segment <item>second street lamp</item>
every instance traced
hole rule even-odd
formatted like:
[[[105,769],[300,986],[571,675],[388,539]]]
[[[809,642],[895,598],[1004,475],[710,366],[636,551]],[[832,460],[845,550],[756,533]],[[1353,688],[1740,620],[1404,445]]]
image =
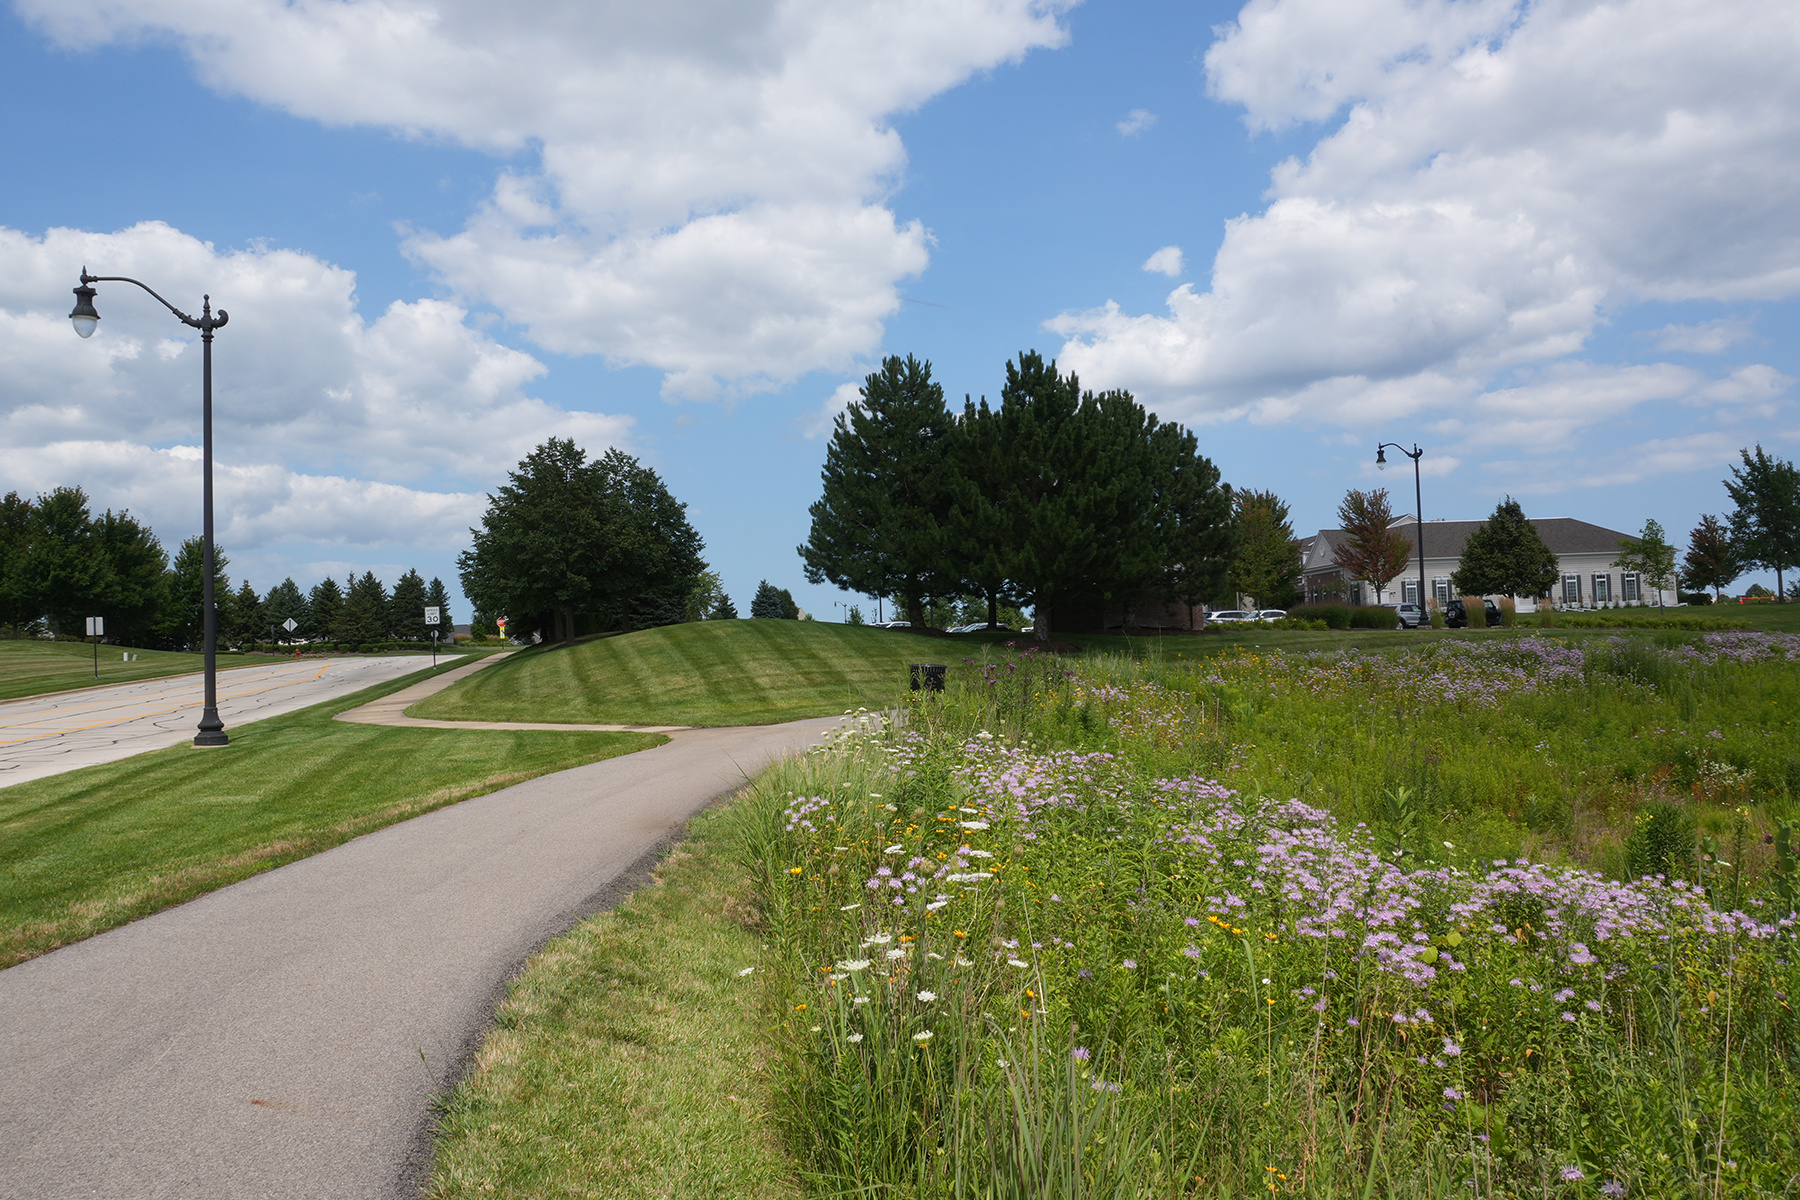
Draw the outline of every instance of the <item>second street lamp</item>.
[[[1391,447],[1412,459],[1415,470],[1415,509],[1416,527],[1415,550],[1418,557],[1418,602],[1422,619],[1429,613],[1425,590],[1425,555],[1422,526],[1422,495],[1420,482],[1419,463],[1422,451],[1416,443],[1410,451],[1398,443],[1381,443],[1378,447],[1376,464],[1379,470],[1385,470],[1388,464],[1385,455],[1385,449]]]
[[[214,331],[227,325],[229,317],[223,308],[215,314],[210,305],[210,296],[204,296],[202,315],[197,318],[184,313],[140,281],[126,277],[101,277],[89,275],[83,266],[70,318],[77,334],[85,340],[95,332],[100,317],[93,302],[97,292],[91,285],[98,282],[126,282],[142,288],[185,324],[200,331],[203,348],[203,570],[202,593],[203,619],[204,709],[193,744],[200,747],[226,746],[229,740],[217,711],[215,664],[217,633],[215,598],[212,401],[212,344]]]

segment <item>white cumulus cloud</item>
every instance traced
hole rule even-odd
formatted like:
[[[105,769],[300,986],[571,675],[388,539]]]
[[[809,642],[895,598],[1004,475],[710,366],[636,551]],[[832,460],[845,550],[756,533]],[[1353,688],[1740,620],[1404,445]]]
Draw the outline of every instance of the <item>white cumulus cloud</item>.
[[[1268,421],[1306,417],[1348,425],[1460,403],[1496,386],[1525,410],[1553,402],[1574,410],[1548,423],[1523,410],[1483,436],[1528,443],[1657,398],[1707,399],[1705,380],[1681,369],[1572,363],[1601,321],[1639,301],[1781,299],[1800,288],[1800,120],[1800,8],[1751,0],[1251,0],[1205,56],[1212,94],[1241,107],[1253,131],[1329,122],[1310,152],[1275,168],[1265,209],[1227,222],[1208,288],[1177,287],[1162,313],[1132,314],[1111,303],[1049,321],[1067,340],[1058,357],[1094,385],[1132,387],[1169,416],[1197,421],[1243,415]],[[1722,350],[1739,336],[1731,319],[1711,329],[1663,332],[1668,349]]]
[[[1153,253],[1141,266],[1144,271],[1158,273],[1171,277],[1179,277],[1184,269],[1184,254],[1179,246],[1171,245],[1162,247]]]
[[[462,231],[415,232],[406,247],[467,301],[491,303],[545,348],[653,365],[667,373],[669,394],[693,397],[779,385],[813,369],[842,369],[878,347],[883,322],[899,308],[898,282],[925,269],[928,237],[919,223],[897,219],[885,203],[906,158],[889,118],[982,71],[1065,41],[1060,0],[552,0],[523,7],[472,0],[102,0],[78,6],[21,0],[18,10],[66,47],[138,38],[174,39],[210,85],[330,124],[367,125],[453,140],[497,153],[536,152],[533,167],[501,176],[491,199]]]
[[[27,494],[80,479],[99,507],[130,508],[173,541],[198,527],[201,361],[197,336],[141,290],[125,283],[98,283],[99,332],[79,340],[66,317],[80,269],[142,279],[177,306],[196,313],[204,292],[231,315],[214,342],[217,507],[221,541],[246,546],[288,541],[365,546],[388,544],[439,548],[460,543],[484,507],[483,492],[549,435],[572,437],[594,454],[629,440],[630,418],[557,409],[524,390],[545,368],[531,356],[498,344],[466,322],[463,309],[445,301],[397,302],[370,321],[356,309],[354,273],[296,251],[255,248],[224,253],[163,223],[147,222],[112,234],[53,228],[41,237],[0,226],[0,479]]]
[[[1158,120],[1157,114],[1141,108],[1130,110],[1125,118],[1116,123],[1116,129],[1123,137],[1134,137],[1150,129]]]

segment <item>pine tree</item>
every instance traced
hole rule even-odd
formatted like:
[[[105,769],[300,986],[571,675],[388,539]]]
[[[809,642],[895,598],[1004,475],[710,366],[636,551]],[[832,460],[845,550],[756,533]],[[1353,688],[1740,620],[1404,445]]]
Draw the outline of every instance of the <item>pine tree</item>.
[[[999,608],[1014,599],[1007,572],[1012,538],[1006,505],[1014,461],[1004,448],[999,418],[983,398],[978,404],[965,398],[965,410],[951,430],[946,483],[950,496],[943,523],[948,563],[952,564],[958,587],[979,595],[984,611],[960,624],[983,620],[991,627],[999,622]]]
[[[344,606],[344,593],[335,580],[328,575],[322,582],[314,587],[309,594],[307,608],[307,620],[304,628],[307,639],[315,641],[338,641]]]
[[[1334,550],[1333,563],[1353,578],[1370,583],[1375,588],[1377,604],[1387,584],[1403,572],[1411,557],[1412,545],[1403,535],[1392,530],[1393,516],[1386,488],[1366,492],[1350,489],[1338,509],[1339,521],[1348,538]]]
[[[441,640],[454,642],[455,636],[455,624],[453,615],[448,599],[447,588],[440,578],[434,576],[426,587],[424,602],[425,606],[436,607],[439,611],[439,623],[436,627]]]
[[[231,623],[229,633],[230,641],[236,644],[261,640],[267,637],[269,630],[259,596],[249,581],[244,580],[234,595],[230,607]]]
[[[951,501],[945,470],[951,423],[941,387],[931,380],[930,363],[890,356],[865,379],[860,398],[837,417],[822,473],[823,495],[810,509],[812,523],[807,542],[799,548],[807,580],[873,596],[895,596],[909,620],[922,624],[924,597],[953,583],[954,572],[946,564],[943,527]]]
[[[264,620],[274,627],[274,635],[277,641],[285,641],[298,636],[304,636],[309,622],[307,599],[291,577],[271,589],[263,601]],[[295,630],[289,632],[284,623],[291,618],[296,624]]]
[[[119,645],[144,646],[153,640],[166,598],[167,555],[153,532],[125,512],[115,514],[109,510],[94,521],[93,534],[108,564],[106,591],[99,607],[107,620],[107,639]]]
[[[42,615],[33,602],[28,563],[33,504],[13,490],[0,499],[0,624],[9,628],[14,637],[24,636],[25,627]]]
[[[750,608],[750,618],[771,619],[784,619],[787,615],[783,602],[782,593],[766,580],[761,580],[755,593]]]
[[[346,590],[340,632],[341,640],[358,645],[386,640],[387,634],[386,624],[390,614],[390,603],[385,585],[370,572],[365,572],[361,578],[352,577]]]
[[[734,620],[739,619],[739,615],[730,597],[721,591],[714,607],[707,615],[707,620],[711,621],[722,620]]]
[[[1682,582],[1691,589],[1712,589],[1717,601],[1723,588],[1728,587],[1742,572],[1728,529],[1715,515],[1702,515],[1700,522],[1690,533],[1690,543],[1683,559]]]
[[[178,646],[199,648],[204,637],[204,544],[201,534],[183,540],[166,575],[167,603],[163,611],[159,631],[163,637]],[[230,561],[223,549],[214,544],[214,568],[215,628],[228,628],[228,607],[232,591],[225,570]]]
[[[1660,603],[1662,590],[1675,585],[1675,548],[1667,543],[1663,529],[1656,520],[1647,520],[1640,537],[1622,539],[1619,543],[1620,555],[1610,564],[1626,571],[1636,571],[1656,592]]]
[[[424,609],[428,603],[426,583],[415,569],[408,569],[395,584],[389,603],[389,611],[386,622],[388,635],[399,640],[414,641],[428,640],[430,636],[429,628],[425,623]]]
[[[1732,478],[1723,483],[1736,508],[1729,518],[1735,552],[1742,565],[1776,571],[1778,596],[1785,603],[1784,570],[1800,564],[1800,472],[1792,461],[1783,461],[1768,455],[1758,443],[1754,455],[1747,449],[1741,450],[1742,467],[1731,467]]]
[[[1536,597],[1549,594],[1558,576],[1558,561],[1515,500],[1508,496],[1498,506],[1490,518],[1472,531],[1466,541],[1459,565],[1451,580],[1459,594],[1472,596],[1501,595]]]
[[[53,634],[83,630],[85,616],[106,615],[99,610],[112,585],[110,562],[95,533],[85,492],[80,488],[59,487],[38,497],[32,508],[30,539],[24,566],[31,607],[49,620]]]
[[[1299,542],[1290,523],[1288,506],[1273,491],[1243,490],[1233,492],[1233,515],[1242,542],[1226,579],[1234,592],[1252,597],[1259,608],[1288,608],[1297,596],[1296,583],[1303,569]]]

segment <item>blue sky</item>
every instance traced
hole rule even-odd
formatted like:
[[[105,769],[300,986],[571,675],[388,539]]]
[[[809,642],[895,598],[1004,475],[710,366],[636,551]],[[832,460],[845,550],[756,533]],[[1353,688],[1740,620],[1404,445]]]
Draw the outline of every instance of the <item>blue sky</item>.
[[[1535,516],[1573,516],[1633,532],[1654,517],[1681,543],[1700,514],[1729,507],[1719,481],[1746,444],[1794,458],[1800,166],[1800,15],[1765,2],[1264,0],[1240,4],[917,0],[545,4],[506,12],[469,1],[165,0],[66,6],[21,0],[0,16],[0,154],[0,491],[81,483],[101,506],[131,507],[173,545],[197,528],[197,346],[146,297],[103,286],[101,336],[81,343],[64,320],[78,269],[139,276],[186,307],[207,290],[234,315],[216,343],[221,543],[256,587],[371,568],[390,581],[410,565],[455,585],[454,557],[504,471],[546,435],[573,436],[594,454],[616,443],[657,469],[689,510],[740,609],[764,577],[828,620],[851,598],[805,584],[798,561],[831,416],[884,353],[927,357],[951,397],[997,393],[1005,359],[1025,348],[1056,355],[1093,387],[1128,387],[1163,417],[1190,423],[1229,481],[1282,493],[1302,534],[1327,524],[1345,488],[1387,484],[1410,512],[1410,481],[1372,471],[1377,440],[1422,444],[1426,518],[1479,519],[1510,492]]]

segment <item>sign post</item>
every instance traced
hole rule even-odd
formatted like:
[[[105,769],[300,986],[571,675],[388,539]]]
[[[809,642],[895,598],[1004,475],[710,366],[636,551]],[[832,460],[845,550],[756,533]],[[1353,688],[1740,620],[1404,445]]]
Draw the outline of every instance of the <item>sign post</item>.
[[[424,611],[424,623],[429,626],[432,640],[433,667],[435,670],[439,631],[438,627],[441,621],[441,606],[425,606]]]
[[[97,659],[99,640],[104,632],[104,617],[87,617],[86,622],[86,635],[96,639],[94,643],[94,678],[98,679]]]

